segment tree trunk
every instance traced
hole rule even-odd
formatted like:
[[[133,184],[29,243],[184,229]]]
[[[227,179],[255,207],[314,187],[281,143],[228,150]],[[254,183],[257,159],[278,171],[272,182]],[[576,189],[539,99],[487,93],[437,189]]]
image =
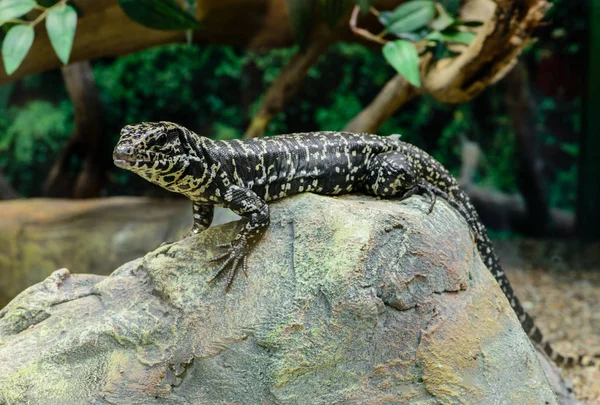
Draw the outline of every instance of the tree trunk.
[[[108,168],[109,156],[106,145],[102,144],[104,132],[104,116],[102,107],[90,63],[86,61],[62,67],[62,71],[69,96],[74,106],[75,118],[75,128],[65,148],[59,155],[50,171],[44,187],[45,195],[53,197],[63,197],[86,198],[99,197],[102,189],[106,183],[106,172]],[[83,161],[83,166],[76,175],[72,175],[73,170],[71,166],[74,156]]]

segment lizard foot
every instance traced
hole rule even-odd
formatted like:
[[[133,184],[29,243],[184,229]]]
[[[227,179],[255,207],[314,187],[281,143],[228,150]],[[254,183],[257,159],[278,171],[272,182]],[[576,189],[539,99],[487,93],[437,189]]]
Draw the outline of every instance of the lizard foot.
[[[417,194],[421,195],[423,194],[427,195],[430,199],[430,206],[428,210],[428,214],[433,212],[434,207],[437,200],[437,196],[435,188],[423,179],[420,179],[417,184],[406,190],[399,198],[400,201],[404,200],[413,195]]]
[[[247,278],[247,255],[249,251],[246,241],[240,240],[235,240],[230,243],[218,244],[217,247],[228,247],[227,251],[210,259],[211,262],[218,261],[225,259],[213,276],[208,282],[210,284],[214,282],[222,273],[227,272],[227,283],[225,291],[228,292],[237,273],[238,267],[241,263],[242,271]],[[225,270],[232,264],[228,271]]]

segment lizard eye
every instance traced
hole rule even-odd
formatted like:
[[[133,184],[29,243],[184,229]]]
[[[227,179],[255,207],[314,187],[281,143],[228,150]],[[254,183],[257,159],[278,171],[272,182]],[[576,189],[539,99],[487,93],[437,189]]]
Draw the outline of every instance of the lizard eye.
[[[157,146],[161,146],[165,144],[167,140],[167,135],[164,133],[159,133],[156,138],[155,143]]]

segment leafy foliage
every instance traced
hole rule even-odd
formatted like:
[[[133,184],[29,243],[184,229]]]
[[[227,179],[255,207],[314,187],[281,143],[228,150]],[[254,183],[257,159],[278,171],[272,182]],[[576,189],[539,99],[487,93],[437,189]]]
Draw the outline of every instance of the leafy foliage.
[[[57,105],[46,101],[34,100],[21,107],[11,107],[0,115],[0,166],[10,182],[23,194],[29,196],[40,195],[41,191],[40,179],[44,179],[52,162],[50,159],[58,153],[68,138],[73,126],[73,111],[69,100],[63,100]]]
[[[77,13],[72,7],[66,4],[68,0],[60,0],[52,4],[48,4],[44,1],[40,1],[39,4],[32,0],[0,0],[0,26],[7,24],[11,25],[2,42],[2,56],[6,72],[9,76],[19,67],[32,46],[35,36],[34,27],[46,17],[46,27],[52,46],[60,60],[64,63],[68,63],[77,24]],[[32,21],[17,19],[37,8],[41,13]]]
[[[23,61],[32,46],[34,39],[34,27],[45,19],[47,33],[54,51],[63,64],[68,64],[73,44],[78,18],[75,8],[67,4],[68,0],[0,0],[0,26],[7,24],[11,26],[2,42],[2,56],[6,72],[9,76],[16,71]],[[148,27],[163,30],[188,30],[203,27],[192,14],[195,10],[194,3],[186,4],[187,12],[181,8],[175,0],[119,0],[119,4],[125,13],[135,21]],[[17,19],[34,10],[39,10],[39,15],[32,20]],[[191,38],[188,31],[188,42]]]
[[[384,57],[396,70],[401,75],[410,83],[420,88],[418,44],[424,43],[426,51],[433,50],[433,59],[439,59],[453,55],[446,49],[446,44],[451,43],[470,44],[475,36],[471,31],[464,31],[464,27],[474,26],[479,23],[458,21],[454,16],[458,12],[458,7],[454,7],[454,3],[447,2],[435,2],[431,0],[412,0],[401,4],[392,11],[380,13],[378,17],[385,30],[382,34],[391,34],[402,39],[391,42],[387,42],[382,49]],[[445,7],[444,3],[451,7],[453,11],[449,12]]]
[[[431,0],[413,0],[402,4],[392,11],[380,13],[379,20],[386,28],[389,33],[396,35],[407,34],[423,27],[431,22],[435,16],[435,3]]]
[[[33,10],[37,3],[33,0],[4,0],[0,2],[0,21],[5,21],[17,18]]]

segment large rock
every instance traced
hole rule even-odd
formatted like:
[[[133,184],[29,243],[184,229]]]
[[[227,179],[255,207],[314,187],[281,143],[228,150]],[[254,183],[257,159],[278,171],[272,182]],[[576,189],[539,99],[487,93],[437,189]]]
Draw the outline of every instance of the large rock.
[[[160,248],[115,270],[109,277],[70,274],[65,268],[25,291],[0,312],[0,403],[89,404],[467,404],[556,404],[556,400],[534,350],[500,289],[481,261],[465,222],[441,200],[427,216],[428,202],[418,196],[401,203],[353,196],[334,198],[305,194],[272,204],[272,223],[264,239],[249,256],[248,278],[240,273],[228,295],[224,291],[224,280],[207,284],[217,265],[208,260],[221,251],[214,244],[231,240],[239,226],[235,223],[214,227],[195,237]]]
[[[131,197],[116,197],[112,198],[81,200],[39,199],[0,201],[0,309],[20,292],[32,284],[42,281],[58,268],[66,267],[78,272],[108,275],[117,267],[154,249],[163,242],[176,240],[191,227],[192,217],[191,202],[184,200],[172,200]],[[222,220],[223,212],[219,211],[216,216],[217,221]]]

